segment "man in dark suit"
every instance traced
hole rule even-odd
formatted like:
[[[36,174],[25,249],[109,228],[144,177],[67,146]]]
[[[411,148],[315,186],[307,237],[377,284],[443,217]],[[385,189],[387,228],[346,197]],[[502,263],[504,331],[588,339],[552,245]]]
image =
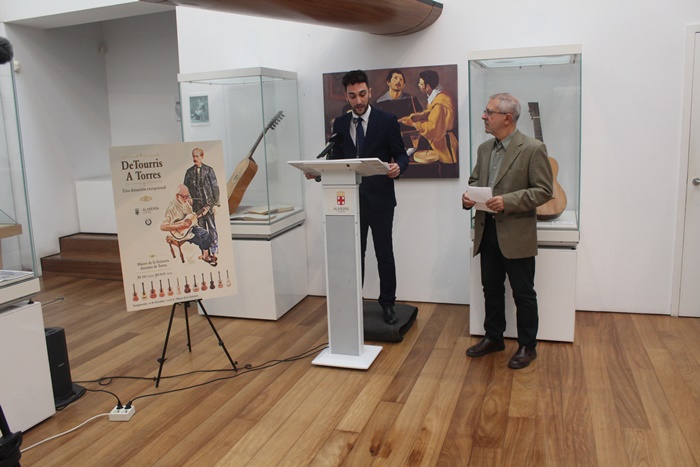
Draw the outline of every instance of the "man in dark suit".
[[[219,197],[220,193],[216,176],[213,168],[203,163],[204,155],[204,151],[199,148],[195,148],[192,152],[193,165],[186,171],[183,184],[188,188],[193,200],[192,209],[196,214],[208,207],[209,209],[204,212],[199,219],[199,225],[205,229],[211,235],[211,242],[210,253],[215,259],[218,252],[218,233],[216,228],[215,217],[216,211],[220,205]]]
[[[538,325],[537,296],[534,288],[535,258],[537,251],[537,227],[536,208],[552,198],[553,188],[553,176],[545,144],[523,134],[516,127],[521,109],[518,99],[506,93],[492,95],[482,115],[486,132],[495,137],[479,145],[476,164],[469,179],[469,185],[492,188],[493,197],[484,203],[492,212],[478,210],[475,214],[474,255],[480,254],[481,273],[485,302],[485,338],[467,350],[467,356],[478,357],[504,349],[503,334],[506,328],[505,309],[505,280],[506,274],[510,282],[517,311],[518,349],[509,362],[509,367],[515,369],[525,368],[537,357],[536,344]],[[463,207],[470,210],[475,204],[466,191],[462,196]]]
[[[398,321],[394,308],[396,289],[396,271],[393,250],[392,234],[395,202],[394,180],[404,173],[410,163],[404,147],[397,117],[370,106],[371,91],[366,74],[359,69],[347,73],[343,78],[346,99],[353,110],[335,119],[332,132],[342,136],[342,142],[333,149],[330,159],[365,158],[377,158],[389,164],[389,172],[385,175],[378,175],[363,178],[359,188],[362,273],[364,281],[365,260],[368,232],[371,227],[374,246],[377,259],[380,284],[380,294],[378,301],[383,310],[385,323],[394,324]]]

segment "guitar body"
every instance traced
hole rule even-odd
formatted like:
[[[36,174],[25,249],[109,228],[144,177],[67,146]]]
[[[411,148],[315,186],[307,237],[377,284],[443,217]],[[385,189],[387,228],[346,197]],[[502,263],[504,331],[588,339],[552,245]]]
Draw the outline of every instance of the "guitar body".
[[[216,288],[215,282],[213,280],[213,276],[211,272],[210,273],[210,284],[209,288],[212,290]]]
[[[191,291],[190,287],[187,281],[187,279],[185,276],[185,283],[184,292],[185,294],[189,294]]]
[[[551,220],[559,218],[566,208],[567,204],[567,198],[566,194],[556,178],[559,170],[558,162],[553,158],[549,156],[549,161],[552,169],[553,177],[553,198],[537,208],[536,212],[538,220]]]
[[[556,179],[559,171],[559,167],[557,161],[553,158],[549,156],[549,162],[552,170],[553,178],[553,198],[536,209],[537,220],[552,220],[560,217],[566,208],[567,204],[567,198],[563,189]],[[539,104],[536,102],[528,102],[529,110],[530,115],[533,121],[534,126],[535,138],[543,142],[543,137],[540,119]]]
[[[202,276],[201,289],[202,291],[206,291],[207,289],[207,284],[205,280],[204,279],[204,275],[202,272]]]
[[[229,195],[228,201],[229,213],[233,214],[240,204],[247,188],[258,170],[258,165],[251,157],[240,161],[233,174],[227,183],[227,191]]]
[[[220,271],[218,273],[219,280],[218,278],[218,286],[219,288],[223,288],[223,280],[222,282]]]
[[[174,238],[179,241],[186,240],[192,237],[190,235],[195,225],[198,225],[198,219],[203,216],[208,207],[208,206],[199,210],[198,212],[189,214],[184,217],[181,221],[187,220],[191,221],[189,227],[178,230],[174,230],[169,233]]]

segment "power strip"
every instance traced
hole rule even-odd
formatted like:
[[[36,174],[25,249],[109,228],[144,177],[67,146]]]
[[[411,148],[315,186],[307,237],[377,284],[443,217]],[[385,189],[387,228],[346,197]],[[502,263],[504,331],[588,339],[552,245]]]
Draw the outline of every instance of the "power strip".
[[[120,408],[117,406],[110,412],[109,417],[109,421],[123,421],[121,422],[129,421],[135,413],[135,408],[133,405],[128,409],[124,408]]]

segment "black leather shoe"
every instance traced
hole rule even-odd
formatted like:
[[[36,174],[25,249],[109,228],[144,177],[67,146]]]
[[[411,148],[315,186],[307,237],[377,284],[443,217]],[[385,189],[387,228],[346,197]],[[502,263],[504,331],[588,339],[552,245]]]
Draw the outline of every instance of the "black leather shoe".
[[[488,337],[484,337],[480,342],[473,346],[467,349],[466,354],[470,357],[478,357],[483,356],[489,353],[505,350],[505,346],[503,341],[499,341]]]
[[[398,323],[398,317],[394,309],[394,305],[382,305],[383,315],[384,320],[386,324],[392,325]]]
[[[531,362],[537,358],[537,353],[535,347],[531,347],[519,346],[517,351],[509,361],[508,366],[513,369],[521,369],[529,366]]]

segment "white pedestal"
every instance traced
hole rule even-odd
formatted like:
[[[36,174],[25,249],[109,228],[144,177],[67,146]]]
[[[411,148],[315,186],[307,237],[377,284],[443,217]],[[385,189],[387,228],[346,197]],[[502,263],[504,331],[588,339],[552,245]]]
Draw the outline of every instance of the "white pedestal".
[[[41,305],[39,302],[12,306],[0,310],[0,384],[0,401],[11,431],[24,431],[49,417],[55,413],[55,408]]]
[[[308,272],[305,230],[302,224],[269,240],[263,239],[233,239],[233,244],[238,294],[234,296],[202,300],[208,315],[273,320],[277,320],[308,295]]]
[[[537,293],[539,318],[538,340],[573,342],[575,325],[575,292],[577,251],[572,249],[539,248],[536,260],[535,289]],[[471,273],[470,326],[471,334],[484,335],[484,301],[480,270],[480,256],[471,257]],[[515,307],[512,297],[512,290],[506,278],[506,316],[507,326],[504,337],[517,338]]]

